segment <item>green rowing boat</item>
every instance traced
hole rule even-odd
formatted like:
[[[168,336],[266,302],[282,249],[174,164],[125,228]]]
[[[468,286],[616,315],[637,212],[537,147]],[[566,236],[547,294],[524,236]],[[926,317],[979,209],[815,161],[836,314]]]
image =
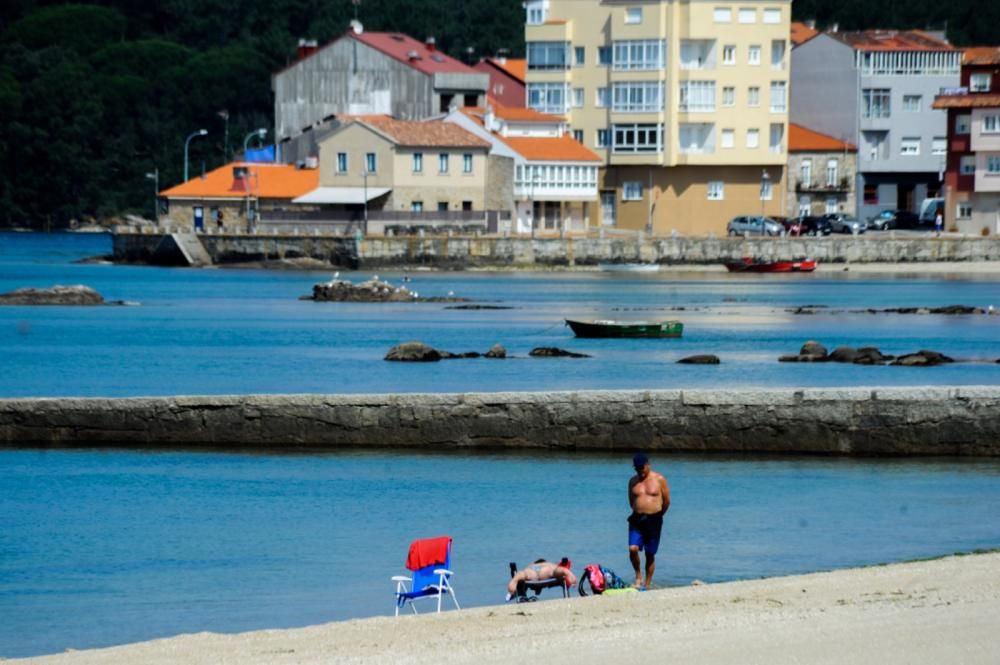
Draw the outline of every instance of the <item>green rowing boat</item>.
[[[583,338],[677,338],[681,337],[683,330],[683,325],[680,321],[648,322],[641,321],[633,322],[625,322],[609,320],[597,320],[589,322],[566,320],[566,324],[570,326],[576,336]]]

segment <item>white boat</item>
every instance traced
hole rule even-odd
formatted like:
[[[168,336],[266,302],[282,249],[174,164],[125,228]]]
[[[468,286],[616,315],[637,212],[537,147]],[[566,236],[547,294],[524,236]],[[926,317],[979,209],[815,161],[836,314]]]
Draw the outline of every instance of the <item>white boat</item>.
[[[657,272],[660,268],[659,264],[653,263],[598,263],[598,270],[605,272]]]

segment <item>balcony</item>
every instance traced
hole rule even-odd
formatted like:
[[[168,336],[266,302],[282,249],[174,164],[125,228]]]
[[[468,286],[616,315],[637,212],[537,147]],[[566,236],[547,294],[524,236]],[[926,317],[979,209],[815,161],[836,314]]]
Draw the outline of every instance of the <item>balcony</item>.
[[[805,182],[801,180],[796,181],[795,188],[795,192],[810,193],[845,193],[851,191],[851,179],[846,176],[842,176],[833,184],[829,184],[825,181],[817,181]]]

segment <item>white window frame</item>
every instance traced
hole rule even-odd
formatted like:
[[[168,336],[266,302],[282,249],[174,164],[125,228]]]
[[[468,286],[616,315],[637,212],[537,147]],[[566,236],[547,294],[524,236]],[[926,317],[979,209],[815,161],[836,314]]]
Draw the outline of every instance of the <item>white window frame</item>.
[[[746,134],[746,140],[745,144],[747,149],[758,149],[760,145],[759,130],[758,128],[748,128]]]
[[[378,164],[378,157],[377,153],[373,152],[368,152],[365,156],[365,171],[370,174],[373,174],[377,172]]]
[[[748,57],[747,64],[753,66],[759,66],[761,63],[761,45],[750,45],[748,49]]]
[[[581,67],[585,66],[586,62],[586,48],[582,46],[573,46],[574,56],[574,67]]]
[[[449,153],[439,153],[439,170],[438,168],[440,174],[447,174],[449,171]]]
[[[423,173],[423,152],[413,152],[411,158],[411,168],[413,173]]]
[[[529,107],[540,112],[558,115],[564,115],[568,112],[569,92],[569,84],[562,82],[549,82],[541,83],[529,82],[527,86],[526,97]]]
[[[666,51],[665,40],[650,39],[648,40],[617,40],[613,42],[612,51],[612,69],[616,71],[650,71],[664,68],[666,60]]]
[[[861,107],[861,114],[863,118],[887,118],[891,117],[891,89],[887,88],[866,88],[862,90]]]
[[[583,108],[585,103],[585,93],[584,88],[572,88],[572,108]]]
[[[969,135],[971,132],[971,125],[972,121],[971,114],[965,114],[961,115],[957,115],[955,121],[955,133],[958,135]]]
[[[713,11],[713,23],[730,23],[732,20],[732,9],[728,7],[715,7]]]
[[[606,87],[599,87],[596,89],[595,106],[598,108],[607,108],[611,106],[611,97],[610,88]]]
[[[957,203],[956,209],[956,215],[957,219],[971,219],[973,210],[971,203],[967,201]]]
[[[712,154],[715,150],[714,123],[679,123],[677,132],[678,150],[679,154]]]
[[[463,153],[463,174],[470,174],[473,172],[474,160],[472,153]]]
[[[798,216],[807,216],[811,214],[811,195],[801,195],[798,200],[797,204]]]
[[[836,197],[827,197],[825,201],[825,214],[835,214],[838,212],[839,202]]]
[[[616,153],[655,153],[663,151],[663,123],[616,123],[610,127],[611,132],[612,150]]]
[[[785,67],[785,60],[787,52],[787,41],[783,40],[772,40],[771,47],[771,68],[775,70],[783,70]]]
[[[765,8],[763,11],[762,22],[765,24],[781,24],[781,8]]]
[[[642,7],[630,7],[626,8],[624,20],[625,24],[633,25],[642,23]]]
[[[735,106],[735,87],[731,86],[725,86],[722,90],[722,94],[721,105],[724,107],[731,107]]]
[[[570,42],[562,41],[535,41],[526,43],[527,63],[527,71],[562,71],[570,69],[574,56]]]
[[[622,198],[623,201],[641,201],[643,197],[643,187],[641,181],[623,181]]]
[[[828,158],[826,166],[826,183],[827,187],[836,187],[839,181],[839,161],[835,158]]]
[[[982,116],[982,125],[981,134],[1000,134],[1000,114],[990,114]]]
[[[990,176],[1000,176],[1000,155],[987,155],[986,162],[985,175]]]
[[[411,212],[423,212],[423,201],[413,200],[415,201],[411,201]]]
[[[754,108],[759,107],[760,103],[760,90],[759,86],[750,86],[748,89],[748,106]]]
[[[970,75],[969,84],[969,92],[990,92],[991,90],[992,75],[989,73],[974,73]]]
[[[811,158],[806,158],[801,160],[800,165],[800,182],[805,186],[811,185],[812,181],[812,162]]]
[[[722,49],[722,65],[736,65],[736,53],[737,49],[736,45],[730,44],[725,44]]]
[[[680,82],[679,87],[678,108],[679,112],[715,112],[715,90],[716,82],[712,80],[690,80]]]
[[[738,24],[755,24],[757,19],[756,14],[756,8],[738,8]]]
[[[338,152],[336,155],[336,172],[342,174],[349,172],[349,157],[347,152]]]
[[[716,181],[707,181],[707,200],[714,201],[720,201],[724,200],[724,181],[716,180]]]
[[[610,144],[611,130],[604,128],[596,130],[595,146],[599,148],[610,148]]]
[[[773,153],[780,154],[783,148],[785,129],[784,123],[771,123],[769,129],[769,151]]]
[[[773,182],[769,179],[762,179],[759,190],[759,197],[761,201],[768,201],[772,200],[773,194]]]
[[[787,83],[784,81],[772,81],[770,85],[770,113],[783,113],[787,112]]]
[[[959,159],[959,175],[974,175],[976,171],[976,160],[975,155],[970,154],[968,155],[961,155]]]
[[[720,147],[723,149],[733,149],[735,146],[735,130],[731,128],[722,128],[720,136]]]
[[[530,0],[525,3],[526,15],[526,23],[529,25],[539,25],[544,24],[547,19],[547,14],[548,4],[547,0]]]
[[[907,95],[903,95],[902,108],[903,112],[920,112],[922,105],[922,95],[909,94]]]
[[[613,83],[612,94],[612,111],[622,113],[638,113],[661,112],[665,107],[665,96],[664,83],[660,81],[624,81]]]
[[[900,140],[900,155],[905,156],[920,156],[920,145],[921,141],[920,137],[902,137]]]
[[[931,155],[947,155],[947,139],[944,137],[933,137],[931,147]]]

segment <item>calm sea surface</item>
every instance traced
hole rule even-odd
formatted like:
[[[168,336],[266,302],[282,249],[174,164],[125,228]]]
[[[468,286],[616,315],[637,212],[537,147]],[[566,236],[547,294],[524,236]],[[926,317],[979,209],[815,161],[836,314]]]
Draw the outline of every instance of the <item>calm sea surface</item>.
[[[193,270],[73,264],[76,259],[111,251],[107,236],[0,234],[0,290],[83,283],[109,298],[139,302],[135,307],[63,308],[0,307],[0,397],[325,392],[355,392],[858,385],[1000,384],[1000,335],[1000,317],[892,316],[847,312],[868,307],[1000,304],[1000,281],[988,278],[870,277],[848,273],[783,276],[730,275],[701,271],[633,276],[592,273],[410,273],[421,295],[454,294],[513,307],[502,311],[445,310],[440,304],[371,305],[316,303],[296,300],[329,275],[235,270]],[[571,556],[575,570],[595,561],[627,575],[625,485],[630,472],[628,457],[540,452],[529,455],[416,454],[403,451],[290,454],[0,449],[0,658],[109,645],[202,630],[225,632],[304,625],[392,612],[392,575],[400,574],[410,540],[441,534],[454,536],[455,585],[463,606],[502,603],[508,562]],[[674,496],[656,578],[664,584],[749,578],[893,561],[1000,546],[1000,460],[868,460],[678,456],[653,459],[670,480]],[[778,364],[776,356],[796,351],[807,338],[832,346],[874,344],[890,354],[929,348],[975,362],[928,369]],[[561,323],[566,318],[680,318],[687,326],[682,340],[576,340]],[[380,360],[391,345],[410,338],[452,351],[485,350],[498,341],[520,360],[467,360],[409,367]],[[592,353],[586,360],[533,360],[524,357],[539,344]],[[717,353],[724,363],[716,367],[678,366],[675,359],[700,352]],[[829,313],[794,317],[787,308],[825,304]]]

